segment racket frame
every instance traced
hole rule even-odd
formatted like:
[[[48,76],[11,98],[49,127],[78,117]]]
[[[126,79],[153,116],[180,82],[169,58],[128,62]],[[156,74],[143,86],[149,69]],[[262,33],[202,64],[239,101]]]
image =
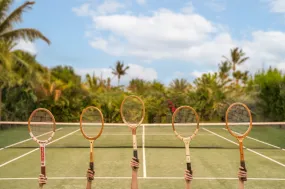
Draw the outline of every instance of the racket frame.
[[[145,106],[143,100],[139,97],[135,95],[128,95],[130,96],[126,96],[122,102],[120,108],[120,112],[123,122],[130,128],[132,132],[133,148],[133,155],[137,160],[138,162],[138,158],[137,143],[136,130],[138,126],[140,126],[144,119],[145,115]],[[138,100],[139,100],[142,105],[142,116],[141,120],[137,123],[135,124],[131,124],[127,122],[124,115],[123,114],[123,107],[126,100],[130,98],[134,98]]]
[[[230,134],[235,137],[238,141],[239,145],[240,157],[240,165],[243,169],[243,170],[247,172],[247,170],[245,164],[244,152],[243,141],[248,135],[251,130],[253,125],[252,124],[252,117],[250,109],[244,104],[239,102],[238,102],[231,104],[228,108],[226,112],[226,127]],[[228,115],[231,109],[235,106],[240,106],[240,105],[244,107],[246,110],[249,116],[249,126],[246,132],[241,135],[239,135],[235,132],[231,130],[229,124],[244,125],[244,122],[240,123],[232,123],[228,121]],[[248,180],[244,177],[243,177],[239,180],[244,181]]]
[[[199,130],[199,117],[195,109],[190,106],[180,106],[180,107],[176,109],[172,116],[172,124],[173,132],[174,132],[176,137],[182,141],[183,141],[185,145],[186,159],[187,170],[189,170],[191,175],[193,174],[193,172],[191,166],[190,149],[190,143],[192,139],[196,136]],[[176,131],[175,126],[175,118],[179,111],[184,108],[186,108],[191,110],[195,115],[196,121],[198,122],[192,124],[197,126],[194,132],[191,136],[185,137],[182,136]],[[186,124],[184,125],[188,125],[190,124]]]
[[[31,114],[28,120],[28,127],[29,133],[32,139],[39,144],[40,148],[40,153],[41,171],[41,175],[42,173],[45,177],[46,176],[46,172],[45,155],[45,147],[52,139],[55,133],[56,128],[56,124],[55,119],[52,113],[48,110],[44,108],[37,108],[39,109],[35,109]],[[32,119],[35,114],[40,111],[44,111],[49,114],[49,115],[52,119],[53,127],[51,135],[47,140],[40,140],[36,138],[32,132],[31,125],[31,123],[44,124],[44,122],[32,122]],[[42,188],[42,185],[39,186]],[[48,124],[50,124],[49,122]]]
[[[84,109],[83,110],[80,116],[80,130],[83,136],[88,140],[89,140],[90,144],[90,152],[89,169],[92,170],[94,173],[94,150],[93,152],[94,142],[95,140],[100,137],[103,131],[104,125],[104,118],[102,113],[100,109],[94,106],[89,106]],[[86,111],[90,109],[94,109],[99,112],[99,114],[101,118],[101,128],[98,134],[94,137],[90,137],[88,136],[84,133],[83,124],[83,116]],[[93,123],[84,123],[85,124],[95,124]],[[89,181],[93,179],[89,178],[88,177]]]

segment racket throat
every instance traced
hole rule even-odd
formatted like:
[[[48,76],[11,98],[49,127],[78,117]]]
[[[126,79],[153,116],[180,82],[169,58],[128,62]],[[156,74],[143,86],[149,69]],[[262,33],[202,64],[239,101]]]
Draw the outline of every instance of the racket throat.
[[[191,162],[190,155],[190,144],[191,138],[183,138],[183,141],[185,145],[186,159],[186,163],[190,163]]]
[[[241,139],[239,139],[239,143],[240,157],[240,161],[244,161],[244,150],[243,143]]]

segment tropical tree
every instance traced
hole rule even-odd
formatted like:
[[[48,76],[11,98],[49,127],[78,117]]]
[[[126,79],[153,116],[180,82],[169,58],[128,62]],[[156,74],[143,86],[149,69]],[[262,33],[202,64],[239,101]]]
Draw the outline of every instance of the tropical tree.
[[[1,72],[6,72],[11,70],[12,64],[16,62],[20,62],[24,63],[24,61],[16,56],[12,51],[15,46],[15,41],[22,39],[29,41],[33,41],[37,39],[41,39],[50,44],[50,42],[48,38],[44,36],[41,32],[35,29],[31,28],[22,28],[14,29],[14,25],[23,21],[22,17],[23,13],[32,7],[35,2],[31,1],[26,2],[17,8],[9,14],[8,12],[14,1],[12,0],[1,0],[0,3],[0,47],[1,51],[0,56]],[[0,122],[1,120],[2,95],[2,90],[7,83],[11,81],[8,76],[14,75],[12,74],[6,75],[1,73],[1,78],[6,78],[5,85],[3,82],[5,79],[3,79],[0,87]],[[3,52],[3,47],[6,48]]]
[[[175,91],[178,92],[186,92],[189,88],[190,90],[191,86],[186,79],[183,78],[179,79],[175,78],[177,79],[172,80],[172,82],[170,84],[170,88]]]
[[[221,88],[222,87],[224,88],[230,81],[231,83],[231,79],[229,78],[230,74],[231,66],[230,62],[224,61],[222,61],[220,65],[219,63],[219,74],[218,72],[219,76]]]
[[[206,121],[212,120],[212,121],[217,119],[222,116],[222,111],[224,107],[224,101],[226,97],[224,92],[222,91],[222,87],[219,85],[218,80],[218,74],[216,73],[213,74],[209,73],[208,74],[204,74],[199,78],[198,78],[194,81],[195,87],[196,88],[195,92],[190,93],[191,99],[193,99],[193,104],[194,106],[200,114],[202,120],[208,120]]]
[[[233,72],[237,71],[236,70],[236,66],[239,65],[243,64],[243,63],[249,59],[250,58],[245,56],[247,55],[243,52],[243,50],[238,48],[237,46],[236,48],[232,49],[231,48],[230,58],[225,57],[227,56],[223,56],[229,63],[230,65],[231,63]]]
[[[9,14],[8,12],[14,1],[12,0],[1,0],[0,3],[0,40],[9,41],[13,41],[23,39],[29,41],[33,41],[37,39],[41,39],[50,44],[50,40],[46,37],[38,30],[31,28],[22,28],[14,29],[14,25],[23,21],[22,17],[23,13],[30,9],[31,9],[35,2],[33,1],[28,1],[18,7],[13,11]]]
[[[115,65],[115,68],[112,68],[112,73],[115,77],[116,75],[118,79],[118,87],[119,85],[121,76],[123,76],[127,73],[126,72],[129,68],[129,66],[124,67],[124,63],[119,61],[117,61]]]

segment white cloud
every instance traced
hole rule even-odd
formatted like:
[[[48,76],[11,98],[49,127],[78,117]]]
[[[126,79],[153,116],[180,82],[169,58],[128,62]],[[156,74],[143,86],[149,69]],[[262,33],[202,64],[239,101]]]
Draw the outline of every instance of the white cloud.
[[[79,7],[76,7],[72,8],[72,11],[78,16],[86,16],[90,15],[91,11],[90,13],[91,9],[90,11],[90,5],[89,3],[85,3],[83,4]]]
[[[224,40],[228,40],[230,37],[222,33],[215,36],[213,40],[209,39],[209,35],[214,34],[218,30],[215,26],[204,18],[196,14],[185,14],[177,13],[164,9],[160,9],[151,16],[114,15],[104,16],[94,16],[93,20],[96,27],[97,31],[103,32],[106,31],[112,33],[106,38],[98,37],[93,38],[90,43],[94,48],[98,48],[109,54],[120,56],[126,55],[139,57],[143,59],[156,59],[175,58],[189,60],[199,58],[203,52],[208,53],[200,48],[207,48],[207,46],[211,46],[213,42],[221,42],[221,46],[223,46]],[[206,40],[209,43],[205,43]]]
[[[269,1],[270,9],[272,12],[281,13],[285,13],[285,1],[283,0],[271,0],[270,3]]]
[[[146,67],[141,66],[136,64],[128,64],[129,68],[130,67],[127,71],[127,74],[121,77],[120,84],[124,84],[124,85],[128,84],[130,80],[135,78],[147,80],[145,81],[152,81],[158,78],[158,76],[156,71],[154,68]],[[78,74],[85,78],[85,75],[88,73],[92,75],[94,74],[99,77],[101,77],[105,79],[109,77],[112,78],[112,82],[111,80],[112,85],[117,85],[118,80],[117,79],[112,73],[112,69],[110,68],[90,68],[86,69],[76,69]]]
[[[89,3],[85,3],[83,4],[79,7],[73,7],[72,10],[77,16],[87,16],[104,15],[117,12],[119,10],[124,8],[126,7],[122,4],[114,0],[105,0],[102,4],[98,5],[97,6],[94,2],[93,4]]]
[[[271,66],[275,67],[285,62],[285,57],[284,53],[285,49],[285,34],[284,32],[274,31],[267,32],[261,31],[256,31],[252,33],[252,41],[243,41],[240,45],[250,58],[250,60],[242,66],[245,69],[253,70],[260,69],[264,66],[263,65],[267,67]]]
[[[221,12],[226,10],[226,4],[225,0],[207,0],[206,2],[205,0],[205,5],[211,9],[212,10],[216,12]]]
[[[114,13],[118,11],[118,10],[123,8],[126,7],[122,4],[116,1],[112,0],[107,0],[105,1],[104,2],[104,3],[98,6],[97,11],[99,14],[103,14]]]
[[[17,43],[17,44],[14,48],[14,50],[19,49],[19,50],[23,50],[35,55],[37,53],[37,49],[35,44],[34,43],[23,40],[19,40]]]
[[[146,0],[136,0],[136,2],[140,5],[144,5],[146,2]]]
[[[191,12],[186,13],[180,12],[174,12],[167,9],[159,9],[151,15],[134,15],[122,14],[98,15],[92,15],[92,19],[95,29],[89,32],[90,45],[111,55],[133,57],[140,59],[141,62],[149,62],[155,60],[169,60],[186,61],[192,64],[198,64],[202,67],[205,66],[209,69],[213,70],[221,60],[223,55],[229,56],[229,50],[237,46],[242,48],[250,58],[241,68],[253,71],[262,68],[263,64],[281,67],[285,61],[285,32],[277,31],[254,31],[249,34],[249,40],[235,41],[224,26],[213,23],[197,13]],[[195,70],[192,75],[199,75]]]
[[[191,71],[190,75],[195,78],[201,77],[203,74],[209,73],[213,73],[215,72],[211,70],[207,71],[198,71],[196,70],[192,72]]]

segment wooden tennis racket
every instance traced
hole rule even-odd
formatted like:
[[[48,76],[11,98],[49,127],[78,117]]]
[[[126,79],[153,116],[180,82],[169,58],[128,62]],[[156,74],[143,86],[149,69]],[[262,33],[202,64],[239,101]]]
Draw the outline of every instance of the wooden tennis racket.
[[[81,132],[86,139],[89,140],[90,144],[90,154],[89,169],[93,171],[94,173],[94,162],[93,147],[94,141],[98,138],[99,138],[103,131],[104,125],[104,120],[103,115],[100,110],[96,107],[92,106],[89,106],[82,111],[80,118],[80,128]],[[90,182],[92,179],[92,178],[88,178]]]
[[[188,106],[182,106],[178,108],[177,108],[174,113],[172,117],[172,127],[175,134],[177,138],[183,141],[185,145],[186,154],[186,158],[187,170],[189,170],[191,176],[193,172],[191,167],[190,150],[190,148],[189,150],[191,140],[196,136],[199,129],[199,117],[195,110],[192,107]]]
[[[229,106],[229,107],[226,112],[226,127],[231,135],[238,139],[238,143],[239,141],[240,161],[240,166],[244,168],[243,169],[246,173],[247,171],[245,164],[244,154],[243,147],[243,141],[244,139],[249,133],[252,128],[252,119],[251,112],[247,106],[245,104],[241,103],[234,103]],[[241,181],[245,181],[247,180],[244,176],[243,178],[242,176]]]
[[[144,103],[140,97],[133,95],[129,95],[131,96],[127,96],[123,101],[121,105],[120,111],[122,119],[125,124],[129,126],[132,132],[133,144],[133,156],[138,160],[137,141],[136,134],[136,130],[139,125],[143,122],[145,114],[145,108]]]
[[[31,114],[28,121],[28,127],[29,133],[32,139],[37,142],[40,146],[40,152],[41,170],[41,174],[46,175],[45,153],[45,147],[51,140],[55,133],[56,125],[54,117],[50,111],[46,109],[42,108],[37,108],[39,109],[34,110]],[[40,188],[44,187],[42,186],[44,185],[40,184]]]

